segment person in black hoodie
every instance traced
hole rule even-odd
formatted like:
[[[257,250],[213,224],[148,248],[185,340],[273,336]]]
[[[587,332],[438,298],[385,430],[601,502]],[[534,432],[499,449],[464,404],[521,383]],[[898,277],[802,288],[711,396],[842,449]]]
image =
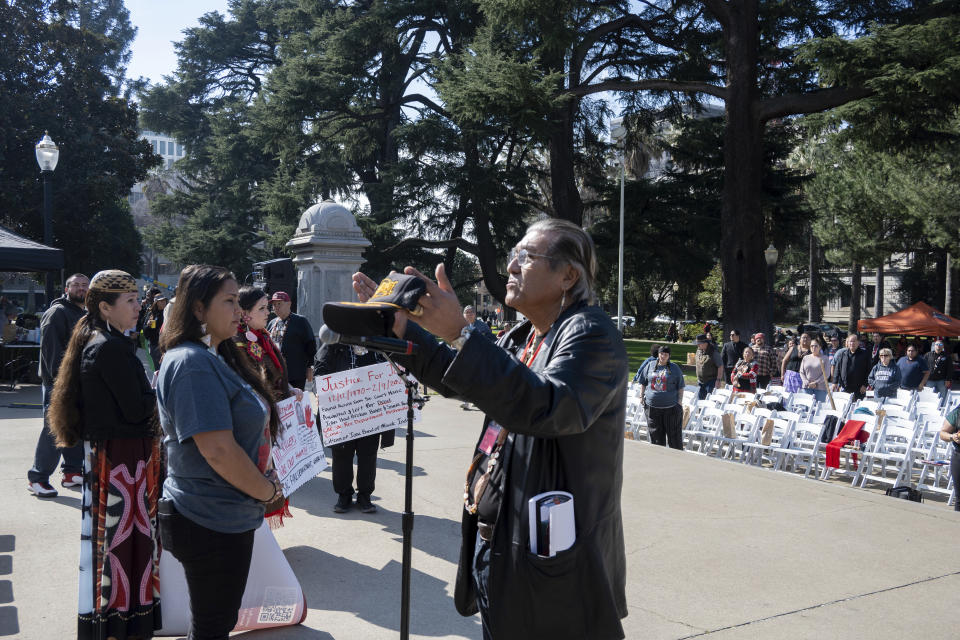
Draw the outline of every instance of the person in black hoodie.
[[[74,327],[85,314],[84,302],[90,280],[83,274],[75,273],[66,280],[65,295],[54,300],[43,315],[40,324],[40,374],[42,385],[42,402],[44,418],[43,428],[36,445],[34,463],[28,473],[28,491],[41,498],[57,497],[58,493],[48,482],[62,456],[63,487],[73,487],[81,485],[82,457],[82,447],[57,448],[46,416],[55,379]]]
[[[156,398],[128,333],[135,330],[139,313],[138,293],[135,279],[124,271],[110,270],[98,272],[91,281],[86,300],[88,312],[75,326],[53,389],[48,421],[59,446],[74,446],[82,442],[84,455],[79,594],[78,638],[99,640],[133,637],[148,639],[161,627],[160,606],[155,594],[159,592],[159,554],[156,524],[159,493],[164,469],[156,423]]]
[[[941,397],[945,394],[947,389],[951,387],[954,367],[952,357],[946,352],[943,340],[938,340],[933,343],[933,349],[924,355],[929,368],[930,373],[925,386],[935,389]]]
[[[378,447],[386,448],[394,444],[395,430],[383,431],[331,446],[332,456],[331,460],[333,488],[339,498],[333,508],[336,513],[343,513],[349,510],[353,504],[354,482],[353,465],[355,455],[357,463],[356,484],[357,495],[356,504],[362,513],[376,513],[376,506],[371,503],[371,495],[375,488]],[[324,344],[318,350],[314,367],[318,388],[323,377],[331,374],[384,362],[383,358],[373,351],[341,344]],[[318,416],[317,425],[322,429]]]
[[[748,345],[740,340],[740,332],[736,329],[732,329],[729,335],[730,341],[724,344],[721,350],[721,358],[723,362],[724,371],[731,372],[737,363],[742,357],[744,348]]]

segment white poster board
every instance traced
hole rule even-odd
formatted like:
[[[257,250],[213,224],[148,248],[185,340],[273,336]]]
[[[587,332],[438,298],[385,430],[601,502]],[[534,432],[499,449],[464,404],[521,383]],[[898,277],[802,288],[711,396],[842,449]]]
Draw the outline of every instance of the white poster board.
[[[317,402],[324,445],[330,446],[358,438],[407,425],[407,401],[405,385],[388,362],[315,377]],[[414,423],[420,420],[420,411],[414,408]]]
[[[271,452],[275,468],[283,488],[284,495],[289,498],[295,490],[314,477],[328,466],[323,449],[323,445],[314,421],[313,410],[309,401],[309,394],[305,394],[302,401],[298,401],[295,396],[276,403],[280,426],[277,434],[276,443]]]

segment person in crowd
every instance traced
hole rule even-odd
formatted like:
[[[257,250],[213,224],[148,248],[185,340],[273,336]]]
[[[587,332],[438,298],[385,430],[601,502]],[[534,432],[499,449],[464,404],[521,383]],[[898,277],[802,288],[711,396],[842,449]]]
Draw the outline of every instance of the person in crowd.
[[[99,640],[134,637],[145,639],[161,628],[161,611],[158,599],[159,550],[156,527],[157,503],[164,471],[159,439],[155,424],[156,398],[136,352],[136,344],[126,333],[135,330],[140,310],[136,280],[129,274],[115,269],[98,272],[90,281],[86,301],[87,314],[74,326],[54,387],[48,414],[50,426],[60,446],[83,446],[83,476],[78,629],[78,638]]]
[[[871,335],[871,341],[866,346],[870,356],[870,364],[871,368],[877,364],[880,360],[880,351],[885,348],[890,348],[889,343],[885,340],[883,338],[881,334],[877,332],[873,332]]]
[[[289,383],[297,389],[303,389],[307,380],[313,377],[308,371],[317,350],[315,334],[308,320],[303,316],[291,312],[291,298],[286,292],[278,291],[273,294],[271,300],[276,317],[270,322],[268,330],[275,344],[279,345],[287,363]]]
[[[801,390],[805,393],[815,396],[818,402],[824,402],[827,397],[827,372],[830,366],[819,341],[814,340],[810,344],[810,351],[803,358],[800,364],[799,372],[801,379]]]
[[[468,305],[463,308],[463,315],[468,324],[474,326],[479,335],[482,335],[492,341],[494,337],[490,328],[484,320],[478,318],[475,309],[472,305]]]
[[[826,355],[832,367],[834,362],[835,354],[841,349],[840,338],[836,335],[832,335],[829,339],[829,345],[827,350]]]
[[[160,334],[162,330],[164,316],[163,311],[168,302],[166,297],[158,294],[155,297],[143,326],[142,331],[143,335],[146,340],[149,347],[149,352],[155,368],[159,368],[160,355],[159,346]]]
[[[699,388],[698,397],[703,400],[717,387],[722,388],[724,377],[724,368],[722,359],[714,344],[709,339],[706,334],[701,334],[696,337],[697,350],[695,357],[696,371]]]
[[[894,351],[894,357],[896,361],[905,356],[908,346],[908,342],[905,335],[901,334],[896,344]]]
[[[930,369],[925,359],[919,356],[918,348],[915,344],[911,343],[906,350],[906,355],[900,358],[897,363],[901,373],[900,388],[907,390],[920,390],[925,386],[927,381],[930,376]]]
[[[755,393],[758,387],[759,371],[759,364],[755,358],[755,353],[753,348],[748,346],[744,349],[742,358],[736,363],[731,371],[730,381],[736,391]]]
[[[356,480],[356,506],[363,513],[373,513],[377,510],[371,499],[375,486],[378,448],[386,448],[394,444],[395,432],[391,430],[372,434],[331,446],[332,456],[331,460],[333,489],[339,498],[333,508],[335,513],[345,513],[353,506],[354,486],[354,457],[357,463]],[[323,343],[318,351],[314,367],[316,376],[324,376],[385,361],[378,353],[361,348],[338,344]]]
[[[933,349],[924,356],[929,372],[929,376],[926,383],[927,386],[937,391],[941,396],[945,395],[947,389],[951,387],[954,370],[953,360],[946,351],[943,340],[938,340],[933,343]]]
[[[716,345],[716,342],[713,334],[711,329],[707,328],[709,329],[704,334],[706,338],[711,344]]]
[[[437,266],[437,284],[408,267],[406,272],[427,280],[427,293],[419,299],[423,312],[414,325],[403,311],[397,314],[393,333],[420,344],[417,355],[397,357],[418,378],[443,394],[465,396],[486,414],[465,487],[460,564],[453,596],[458,612],[468,616],[480,611],[483,638],[567,638],[575,628],[595,640],[624,638],[620,619],[626,615],[625,580],[626,562],[620,501],[622,486],[623,434],[626,407],[627,355],[621,336],[609,316],[595,304],[596,257],[592,239],[577,225],[553,217],[534,223],[509,257],[505,302],[528,318],[495,344],[472,335],[442,265]],[[544,491],[560,489],[573,494],[577,540],[573,547],[550,559],[529,552],[526,514],[530,498]],[[353,284],[361,300],[369,299],[378,285],[368,277],[356,273]],[[447,344],[441,345],[422,329],[442,338]],[[559,560],[568,570],[550,571]]]
[[[956,405],[946,416],[939,434],[941,440],[953,444],[951,455],[951,464],[950,468],[954,487],[960,487],[960,405]],[[954,502],[954,510],[960,512],[960,498]]]
[[[28,490],[39,498],[53,498],[59,494],[50,484],[50,477],[63,457],[61,486],[66,487],[77,487],[82,484],[83,448],[79,444],[58,449],[46,417],[55,380],[58,374],[62,359],[75,326],[85,314],[85,300],[90,280],[84,274],[76,273],[67,278],[64,295],[52,301],[40,320],[40,372],[42,397],[43,425],[35,450],[33,465],[28,472]]]
[[[678,332],[676,324],[671,321],[668,326],[667,335],[666,333],[665,340],[667,342],[676,342],[678,338]]]
[[[859,337],[852,333],[846,339],[846,346],[835,353],[832,375],[834,387],[834,391],[839,390],[851,393],[856,400],[865,398],[867,379],[869,372],[869,354],[864,350],[859,348]]]
[[[876,398],[893,398],[897,397],[897,392],[900,387],[901,375],[901,370],[893,361],[893,353],[890,348],[886,347],[880,351],[880,360],[871,370],[868,376],[868,385],[874,389],[874,394]]]
[[[803,358],[811,353],[811,336],[807,333],[802,333],[796,341],[791,341],[780,364],[781,370],[781,377],[784,383],[784,387],[786,391],[792,393],[801,390],[804,386],[800,372],[801,365]]]
[[[294,396],[302,399],[303,392],[289,383],[286,363],[279,347],[274,343],[266,329],[269,312],[269,298],[264,290],[250,286],[245,286],[239,289],[237,298],[241,311],[241,320],[236,334],[233,339],[238,348],[247,355],[263,376],[273,393],[272,399],[276,402]],[[284,499],[276,504],[267,505],[265,517],[272,528],[282,527],[284,518],[292,517],[288,500]]]
[[[189,638],[197,640],[226,639],[235,626],[249,570],[255,531],[263,522],[266,504],[274,503],[282,494],[281,486],[270,465],[270,448],[278,425],[272,390],[233,342],[241,316],[236,278],[226,268],[193,264],[182,270],[177,290],[178,299],[166,321],[160,345],[163,356],[157,384],[157,401],[167,456],[167,476],[158,510],[162,546],[184,565],[192,616]]]
[[[141,304],[136,328],[138,332],[142,331],[145,326],[150,315],[156,298],[161,292],[159,288],[154,287],[149,289]]]
[[[652,344],[650,348],[650,354],[640,365],[637,370],[633,379],[634,384],[639,382],[647,365],[657,360],[658,358],[659,350],[661,345],[657,344]]]
[[[741,340],[741,335],[739,329],[731,329],[729,336],[730,340],[724,344],[721,350],[721,356],[723,363],[724,371],[732,371],[737,362],[742,358],[743,349],[748,345]]]
[[[492,341],[495,339],[489,327],[484,321],[477,318],[475,309],[472,305],[468,305],[463,308],[463,317],[469,325],[473,326],[475,331],[486,338]],[[468,410],[472,404],[465,401],[460,404],[462,410]],[[368,506],[373,509],[373,504]],[[375,456],[376,449],[373,450]]]
[[[770,346],[766,344],[765,333],[759,332],[753,336],[753,343],[752,348],[758,368],[754,386],[754,388],[765,388],[769,385],[771,378],[777,370],[777,357],[775,352]]]
[[[646,412],[650,442],[653,444],[683,450],[682,428],[682,403],[685,381],[682,371],[678,365],[670,361],[670,346],[664,345],[658,349],[658,358],[647,366],[639,382],[641,402]]]

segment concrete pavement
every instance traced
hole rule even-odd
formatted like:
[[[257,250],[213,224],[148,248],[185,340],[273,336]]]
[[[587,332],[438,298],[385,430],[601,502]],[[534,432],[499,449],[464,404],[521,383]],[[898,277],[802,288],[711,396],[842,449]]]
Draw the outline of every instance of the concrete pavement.
[[[629,615],[624,621],[627,638],[798,638],[957,637],[952,621],[960,591],[960,515],[939,504],[918,504],[888,498],[875,490],[861,490],[723,462],[629,441],[625,443],[623,510],[627,541]],[[402,507],[405,442],[399,437],[396,446],[380,453],[375,515],[334,514],[329,469],[292,496],[294,518],[274,534],[302,583],[310,611],[303,626],[242,634],[249,638],[362,640],[398,637]],[[40,404],[39,387],[27,387],[14,393],[0,391],[0,426],[4,439],[0,454],[0,635],[32,640],[75,636],[80,491],[63,489],[57,499],[42,501],[26,493],[26,476],[41,423],[38,409],[7,408],[10,403]],[[461,411],[458,403],[432,396],[416,429],[411,636],[418,638],[480,638],[479,619],[459,617],[452,604],[463,477],[481,420],[479,411]]]

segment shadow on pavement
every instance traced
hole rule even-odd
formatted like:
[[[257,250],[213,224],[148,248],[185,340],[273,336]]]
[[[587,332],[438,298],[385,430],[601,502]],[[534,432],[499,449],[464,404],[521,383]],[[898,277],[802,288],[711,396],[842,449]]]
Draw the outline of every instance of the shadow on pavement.
[[[354,613],[358,617],[369,623],[393,632],[399,632],[400,611],[401,563],[393,559],[380,570],[311,547],[299,546],[286,549],[285,555],[296,572],[310,608]],[[476,636],[480,628],[479,617],[463,618],[455,612],[452,596],[446,592],[446,583],[413,567],[411,571],[411,589],[412,599],[410,630],[412,635],[440,636],[444,637],[458,634],[470,637]],[[311,619],[311,624],[317,624],[316,619]]]
[[[10,636],[19,634],[20,630],[19,628],[17,608],[13,606],[0,606],[0,636]]]

